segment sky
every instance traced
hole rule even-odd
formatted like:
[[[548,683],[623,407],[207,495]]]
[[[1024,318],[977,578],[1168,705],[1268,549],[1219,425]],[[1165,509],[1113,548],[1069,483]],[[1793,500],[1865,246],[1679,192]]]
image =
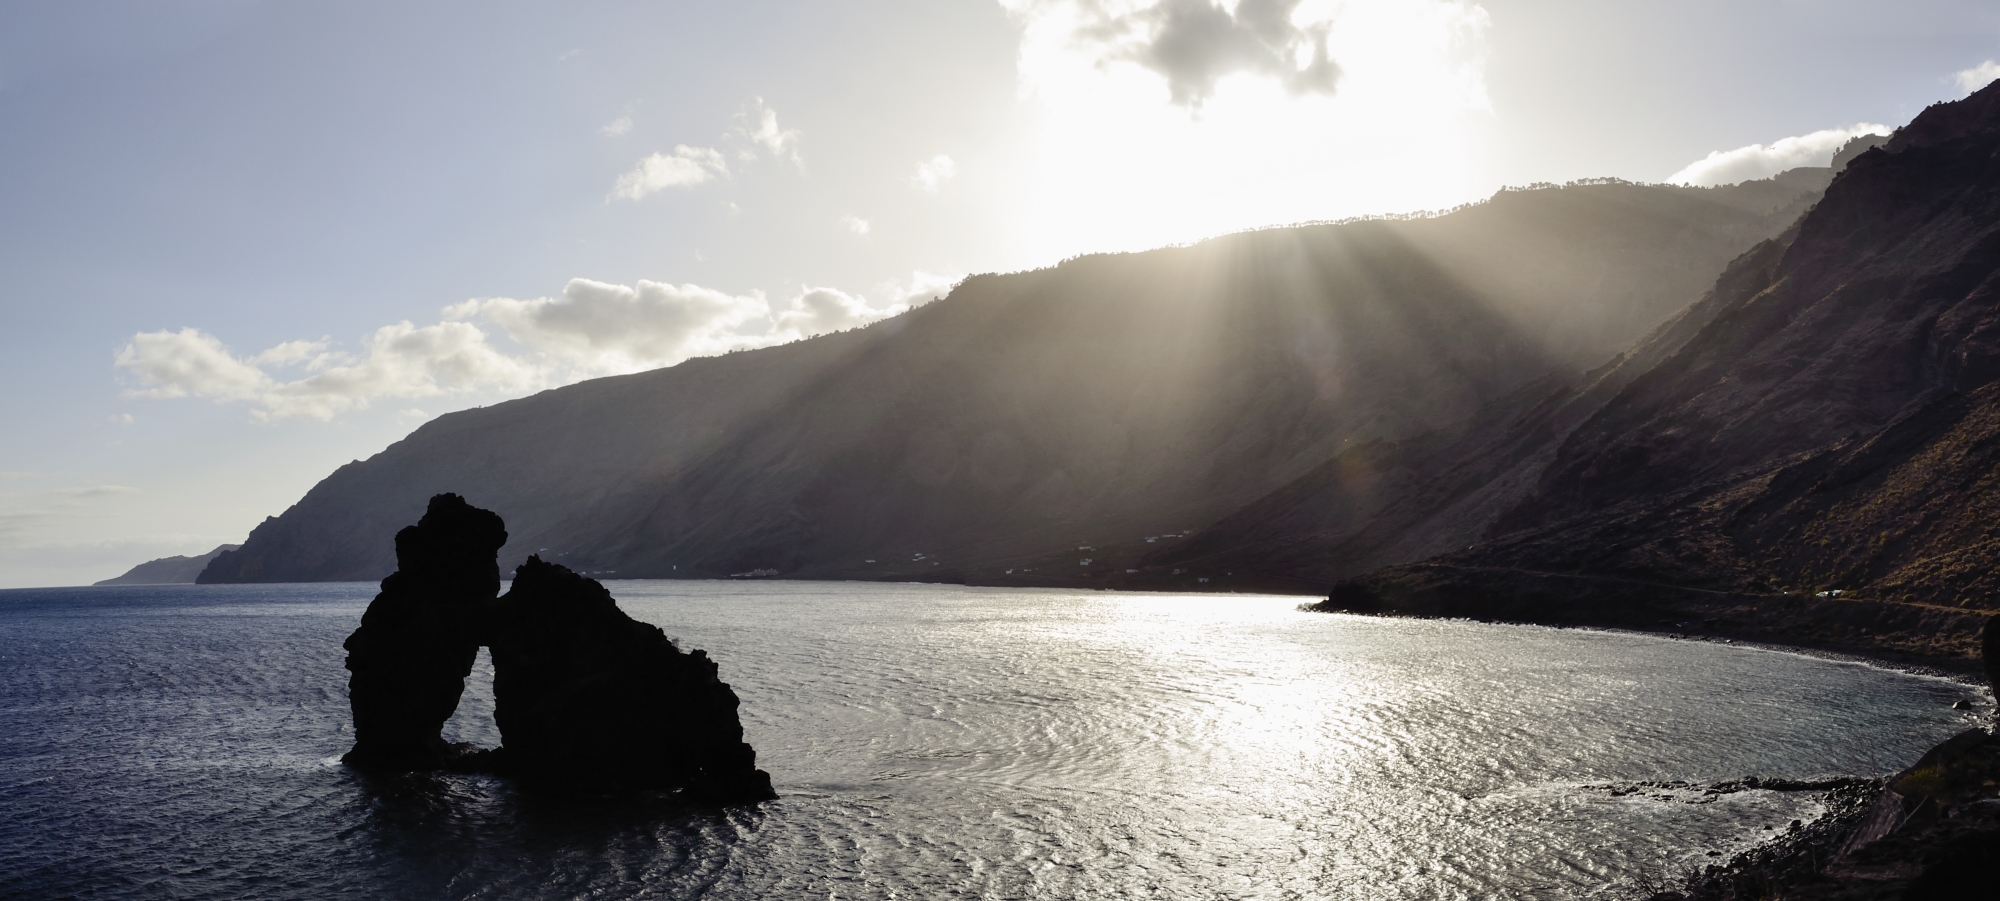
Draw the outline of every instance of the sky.
[[[1671,4],[1574,0],[1013,0],[480,3],[11,0],[0,4],[0,470],[0,588],[90,583],[148,559],[235,543],[342,463],[371,456],[435,416],[574,382],[845,329],[931,301],[966,274],[1040,267],[1080,253],[1143,249],[1267,225],[1448,208],[1512,186],[1609,176],[1649,182],[1727,183],[1826,160],[1850,135],[1891,128],[2000,76],[2000,6],[1985,0],[1696,0]]]

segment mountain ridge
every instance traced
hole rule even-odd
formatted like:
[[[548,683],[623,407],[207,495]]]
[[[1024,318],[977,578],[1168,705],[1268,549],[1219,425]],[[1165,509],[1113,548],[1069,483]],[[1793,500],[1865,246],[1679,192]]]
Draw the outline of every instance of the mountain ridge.
[[[1536,379],[1602,362],[1693,297],[1731,257],[1783,227],[1817,197],[1831,170],[1812,170],[1726,189],[1604,184],[1501,193],[1488,203],[1439,218],[1310,226],[1230,235],[1189,247],[1083,257],[1038,271],[970,277],[943,300],[860,330],[623,377],[588,382],[432,421],[378,455],[341,468],[201,574],[204,582],[373,579],[393,566],[389,547],[370,538],[417,514],[423,498],[450,490],[507,515],[517,537],[501,554],[509,564],[534,552],[595,575],[709,577],[768,570],[806,578],[976,578],[1107,536],[1191,530],[1255,500],[1356,442],[1399,441],[1454,425]]]
[[[155,559],[136,565],[120,576],[92,583],[96,586],[119,585],[190,584],[197,581],[200,573],[216,558],[225,552],[237,549],[241,545],[223,544],[204,554],[192,556],[172,556]]]
[[[1605,591],[1590,580],[1624,580],[1651,586],[1655,595],[1698,589],[1734,599],[1714,628],[1776,629],[1787,617],[1757,611],[1810,599],[1831,611],[1790,621],[1794,636],[1847,647],[1894,647],[1939,658],[1976,659],[1978,630],[2000,601],[1990,562],[2000,543],[2000,250],[2000,89],[1991,86],[1963,100],[1932,106],[1884,144],[1853,159],[1773,260],[1733,265],[1710,298],[1712,319],[1560,439],[1547,466],[1471,547],[1375,571],[1334,592],[1345,604],[1411,611],[1498,611],[1568,621],[1634,620],[1655,600]],[[1896,621],[1898,610],[1933,612],[1923,625]]]

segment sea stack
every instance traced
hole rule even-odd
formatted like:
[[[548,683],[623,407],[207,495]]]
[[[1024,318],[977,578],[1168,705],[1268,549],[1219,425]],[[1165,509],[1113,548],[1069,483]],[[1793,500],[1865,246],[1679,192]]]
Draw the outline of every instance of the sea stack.
[[[383,580],[381,591],[363,614],[362,624],[345,642],[356,744],[343,760],[356,767],[398,770],[434,768],[447,763],[453,751],[439,734],[457,705],[480,646],[479,627],[500,587],[496,553],[508,537],[499,515],[473,507],[455,493],[433,496],[422,519],[395,536],[399,570]]]
[[[656,789],[708,804],[753,802],[776,798],[768,775],[755,767],[755,752],[743,739],[736,696],[703,650],[682,651],[659,628],[629,618],[600,583],[533,556],[517,570],[510,593],[497,599],[500,583],[496,552],[508,540],[502,519],[452,493],[433,496],[421,521],[396,535],[399,570],[387,578],[346,645],[356,744],[343,760],[359,768],[392,772],[466,766],[516,776],[529,785],[575,790]],[[494,755],[449,745],[441,737],[482,644],[491,647],[495,674],[496,721],[504,746]]]
[[[681,790],[693,799],[717,803],[775,799],[768,774],[755,768],[755,751],[744,742],[735,692],[718,678],[718,667],[701,649],[683,653],[657,626],[638,622],[623,612],[602,584],[534,556],[516,570],[512,588],[496,607],[491,644],[495,673],[496,721],[502,736],[508,767],[527,781],[567,788],[590,789],[619,786]]]

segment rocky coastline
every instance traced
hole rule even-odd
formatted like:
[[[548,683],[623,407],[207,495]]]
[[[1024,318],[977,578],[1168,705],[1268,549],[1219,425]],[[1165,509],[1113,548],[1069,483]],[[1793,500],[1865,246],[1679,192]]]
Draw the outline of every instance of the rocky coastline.
[[[1822,792],[1826,812],[1720,864],[1648,875],[1639,881],[1637,897],[1652,901],[1745,901],[1782,898],[1804,901],[1878,901],[1990,897],[2000,892],[1990,861],[2000,860],[2000,742],[1990,724],[1955,735],[1894,776],[1799,783],[1753,778],[1699,788],[1710,794],[1753,788]],[[1302,611],[1472,620],[1644,632],[1685,640],[1719,641],[1860,660],[1907,671],[2000,688],[2000,618],[1960,610],[1911,611],[1910,606],[1828,598],[1783,598],[1779,601],[1819,612],[1819,617],[1786,619],[1768,597],[1750,604],[1721,592],[1659,592],[1641,583],[1607,586],[1587,579],[1565,591],[1504,592],[1514,603],[1495,609],[1491,598],[1456,598],[1431,586],[1403,585],[1403,592],[1383,592],[1382,581],[1341,583],[1327,598],[1301,606]],[[1926,641],[1915,638],[1912,617],[1945,620],[1950,631]],[[1439,582],[1454,587],[1466,584],[1465,573],[1454,573]],[[1635,785],[1599,787],[1615,793],[1645,789]],[[1596,604],[1611,592],[1628,603]]]
[[[1736,642],[1856,658],[1898,669],[1987,683],[1990,679],[1982,636],[1991,611],[1875,599],[1852,593],[1757,593],[1703,589],[1645,580],[1580,573],[1556,573],[1497,567],[1476,567],[1432,562],[1398,567],[1334,585],[1326,597],[1305,606],[1313,611],[1412,616],[1635,631],[1692,639]]]
[[[1780,898],[1801,901],[1881,901],[1991,897],[1999,890],[1991,862],[2000,858],[2000,797],[1996,797],[1995,779],[2000,776],[2000,741],[1986,728],[1968,730],[1935,747],[1907,769],[1887,779],[1865,781],[1866,792],[1851,790],[1829,792],[1827,815],[1721,864],[1681,875],[1674,885],[1645,886],[1647,901],[1743,901]]]

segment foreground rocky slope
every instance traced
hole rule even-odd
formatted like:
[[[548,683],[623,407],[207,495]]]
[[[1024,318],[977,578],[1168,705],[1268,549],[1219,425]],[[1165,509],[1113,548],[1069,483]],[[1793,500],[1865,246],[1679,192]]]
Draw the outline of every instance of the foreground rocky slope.
[[[1420,563],[1381,569],[1336,591],[1335,606],[1652,626],[1662,620],[1741,635],[1971,661],[1984,614],[2000,606],[1992,560],[2000,547],[2000,85],[1926,111],[1882,146],[1856,158],[1793,231],[1734,262],[1709,296],[1586,385],[1558,385],[1531,410],[1490,429],[1500,436],[1422,490],[1444,500],[1410,518],[1445,516],[1457,499],[1487,496],[1465,517],[1480,530],[1465,545]],[[1336,581],[1334,558],[1297,547],[1258,561],[1288,579]]]
[[[1500,194],[1487,203],[1434,219],[1273,229],[1147,253],[1078,258],[1048,270],[968,279],[943,300],[863,330],[559,389],[494,407],[445,415],[373,458],[342,468],[203,572],[203,582],[376,579],[395,567],[387,536],[445,490],[509,512],[512,536],[499,555],[509,566],[534,553],[590,573],[659,577],[771,573],[800,577],[964,579],[989,577],[1074,546],[1192,529],[1242,507],[1351,448],[1449,429],[1531,382],[1601,364],[1698,294],[1730,258],[1781,229],[1818,196],[1830,170],[1802,170],[1771,180],[1715,190],[1606,183]]]
[[[1925,901],[1932,899],[1987,898],[2000,893],[1993,865],[2000,857],[2000,745],[1990,726],[1970,729],[1934,747],[1902,772],[1884,780],[1843,780],[1850,786],[1827,794],[1828,813],[1807,827],[1795,821],[1792,830],[1723,864],[1655,881],[1647,896],[1650,901],[1743,901],[1780,898],[1795,901]],[[1981,639],[1984,670],[1991,686],[2000,687],[2000,616],[1988,621]]]

